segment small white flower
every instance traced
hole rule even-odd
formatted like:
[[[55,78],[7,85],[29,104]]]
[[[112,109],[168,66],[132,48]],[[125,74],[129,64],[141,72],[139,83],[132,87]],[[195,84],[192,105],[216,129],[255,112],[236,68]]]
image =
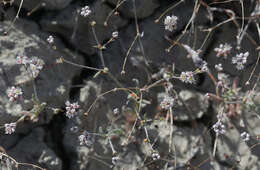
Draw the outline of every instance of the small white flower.
[[[112,163],[113,165],[117,165],[117,164],[120,159],[120,157],[119,156],[115,156],[113,157],[112,158]]]
[[[225,59],[230,52],[232,48],[232,46],[226,43],[224,45],[222,44],[221,43],[219,47],[214,49],[215,52],[216,50],[217,54],[216,56],[219,57],[223,55]]]
[[[178,17],[173,15],[171,16],[166,16],[165,20],[164,21],[165,29],[171,31],[173,31],[175,28],[176,30]]]
[[[81,9],[80,15],[84,17],[86,17],[90,15],[92,11],[90,10],[89,6],[86,6],[82,8]]]
[[[112,34],[112,36],[114,39],[118,38],[118,31],[114,31]]]
[[[11,134],[15,132],[16,127],[16,123],[9,123],[11,124],[7,124],[3,125],[5,126],[5,134]]]
[[[64,104],[66,104],[66,115],[68,118],[72,118],[73,117],[77,114],[77,109],[78,111],[79,106],[77,102],[73,103],[71,103],[68,101]]]
[[[78,138],[80,142],[80,145],[84,145],[86,140],[86,139],[85,135],[80,135]]]
[[[241,133],[241,137],[244,141],[248,141],[250,139],[250,135],[246,132],[242,132],[244,133]]]
[[[236,57],[233,57],[232,60],[232,64],[236,64],[236,68],[239,70],[240,70],[244,69],[244,65],[247,61],[247,57],[249,56],[249,52],[245,52],[247,53],[241,53],[236,55]]]
[[[7,90],[7,94],[9,98],[9,101],[13,101],[11,102],[18,100],[16,99],[21,99],[22,97],[23,92],[22,91],[20,87],[15,87],[13,86]]]
[[[90,134],[86,131],[85,131],[79,136],[78,137],[80,144],[81,145],[85,145],[90,146],[94,143],[92,143]]]
[[[221,63],[215,65],[215,69],[220,72],[221,71],[223,71],[223,68]]]
[[[70,129],[70,131],[74,133],[78,132],[79,129],[78,126],[72,126]]]
[[[33,77],[36,78],[38,76],[39,72],[39,71],[35,65],[31,64],[30,67],[31,72]]]
[[[47,39],[47,41],[49,44],[53,44],[54,42],[54,38],[51,34]]]
[[[202,66],[201,69],[202,72],[207,72],[208,71],[207,62],[204,61]]]
[[[120,109],[117,108],[113,109],[113,111],[114,115],[118,115],[119,114],[119,110]]]
[[[141,39],[144,35],[144,30],[140,35]]]
[[[156,152],[153,152],[152,155],[153,160],[159,160],[160,159],[160,155]]]

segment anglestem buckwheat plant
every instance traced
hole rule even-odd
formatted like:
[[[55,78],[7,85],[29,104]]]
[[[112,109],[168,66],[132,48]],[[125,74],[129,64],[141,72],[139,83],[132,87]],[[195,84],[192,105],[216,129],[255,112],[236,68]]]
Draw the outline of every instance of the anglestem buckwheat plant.
[[[176,7],[186,5],[183,0],[177,1],[172,5],[155,10],[155,23],[161,22],[162,28],[158,30],[167,35],[160,38],[169,40],[170,44],[166,51],[170,52],[176,44],[184,50],[185,60],[191,60],[196,68],[184,70],[182,66],[176,65],[175,60],[159,59],[157,63],[153,63],[154,55],[150,45],[154,48],[150,33],[145,26],[150,17],[140,15],[140,9],[137,5],[147,2],[143,1],[137,2],[133,0],[116,0],[112,10],[111,5],[105,10],[110,10],[109,14],[103,18],[96,17],[99,11],[94,11],[98,4],[77,8],[75,23],[70,38],[74,44],[79,33],[80,19],[89,22],[89,28],[92,32],[95,42],[96,53],[100,58],[102,68],[92,67],[74,63],[60,56],[54,59],[52,64],[67,64],[84,69],[96,71],[92,79],[102,82],[108,79],[114,83],[105,87],[100,89],[90,106],[65,100],[65,109],[51,107],[37,97],[36,81],[42,77],[38,77],[42,70],[47,68],[44,61],[37,57],[26,56],[25,54],[19,54],[16,59],[18,64],[25,68],[27,72],[34,89],[34,93],[29,101],[33,103],[32,109],[26,108],[21,114],[17,121],[6,123],[0,127],[5,130],[5,134],[13,134],[18,124],[25,120],[36,122],[41,118],[40,114],[47,109],[52,110],[55,114],[64,113],[68,121],[80,120],[82,114],[91,119],[93,115],[89,114],[92,110],[99,111],[99,107],[104,107],[98,102],[109,95],[121,95],[117,92],[124,92],[120,99],[123,103],[113,103],[112,107],[104,110],[109,112],[99,117],[95,113],[93,124],[93,130],[89,129],[92,125],[86,127],[76,126],[70,127],[69,131],[77,137],[78,145],[91,148],[86,157],[111,168],[116,167],[121,168],[121,164],[124,164],[125,154],[129,144],[133,143],[137,146],[142,144],[149,149],[142,153],[145,157],[141,157],[136,166],[141,169],[146,168],[150,169],[150,163],[158,169],[177,169],[185,164],[187,168],[200,169],[206,162],[211,163],[221,150],[217,144],[224,136],[228,138],[229,129],[233,124],[244,130],[240,135],[240,139],[248,143],[249,151],[259,144],[249,145],[252,140],[258,140],[249,128],[244,119],[249,113],[246,109],[257,107],[253,100],[254,94],[258,89],[259,76],[256,68],[260,57],[260,53],[248,80],[258,77],[250,92],[246,93],[239,86],[237,72],[233,73],[236,77],[232,84],[229,77],[224,73],[229,73],[228,66],[220,61],[228,61],[231,50],[238,53],[229,64],[234,64],[237,69],[242,70],[238,74],[243,73],[250,52],[250,56],[254,55],[252,51],[240,53],[241,43],[248,38],[253,45],[259,50],[257,42],[248,30],[255,26],[260,36],[260,30],[258,21],[259,15],[259,2],[250,15],[246,16],[243,0],[217,1],[210,3],[199,0],[187,3],[193,6],[193,11],[187,16],[182,17],[180,10],[172,10]],[[216,106],[217,121],[209,117],[210,126],[198,135],[199,139],[205,137],[209,130],[213,130],[215,136],[213,135],[214,142],[213,151],[205,156],[209,157],[195,166],[191,163],[195,154],[184,162],[180,163],[179,157],[179,141],[176,142],[174,127],[183,126],[174,123],[178,121],[178,107],[186,111],[182,113],[188,115],[187,121],[191,122],[188,128],[198,129],[201,118],[193,113],[197,106],[189,106],[180,94],[184,88],[183,83],[191,84],[190,88],[195,87],[206,93],[205,100],[212,100],[211,106]],[[122,58],[121,75],[117,75],[116,69],[113,68],[108,54],[111,47],[109,44],[119,40],[122,47],[126,45],[121,40],[126,40],[124,34],[127,26],[132,24],[135,29],[132,38],[125,53]],[[237,41],[230,43],[228,39],[221,42],[217,41],[215,48],[208,48],[208,44],[212,43],[211,36],[215,31],[228,23],[233,24],[237,30],[235,35]],[[27,98],[22,89],[27,89],[20,85],[15,84],[7,89],[7,95],[11,105],[19,103],[22,97]],[[160,131],[156,137],[150,130],[150,126],[159,127],[153,124],[156,121],[161,121],[170,127],[166,139],[160,139]],[[125,15],[123,19],[132,18],[131,22],[119,27],[115,21],[107,23],[113,14],[116,18],[120,16],[121,12]],[[109,159],[105,153],[100,154],[93,144],[103,140],[102,147],[109,148]],[[234,8],[219,8],[218,3],[226,4],[232,2],[241,6],[241,15]],[[51,46],[53,50],[57,49],[55,45],[57,41],[50,35],[45,39],[47,47]],[[151,96],[158,92],[163,90],[162,100],[156,103]],[[204,72],[214,82],[204,83],[204,73],[201,80],[195,76]],[[203,22],[197,22],[201,18],[200,11],[206,8],[206,26]],[[145,72],[148,78],[144,79],[134,72],[136,67]],[[122,5],[126,2],[126,6],[133,5],[130,16],[124,13],[127,9]],[[99,34],[100,22],[104,24],[109,31]],[[133,58],[133,64],[134,69],[127,73],[129,58]],[[209,50],[213,51],[216,62],[212,62],[210,57],[204,55],[211,54]],[[222,13],[229,18],[216,18],[215,13]],[[21,1],[18,11],[12,25],[18,18],[23,1]],[[154,116],[150,108],[157,108],[156,112],[160,112],[159,116]],[[166,142],[168,152],[161,146],[161,141]],[[99,124],[99,120],[104,118],[109,120],[103,124]],[[140,54],[140,60],[135,59],[135,50]],[[39,4],[30,11],[30,15],[39,8]],[[71,87],[84,87],[84,85],[72,85]],[[212,92],[205,85],[214,87]],[[166,9],[161,14],[157,15],[162,9]],[[106,6],[112,2],[101,3]],[[240,164],[234,163],[232,169]],[[207,32],[201,39],[202,32]],[[127,75],[132,76],[128,82]],[[31,165],[24,163],[18,163],[22,165]],[[257,111],[254,115],[259,118]],[[202,145],[198,142],[193,145]],[[176,54],[174,50],[172,56]],[[22,100],[23,105],[26,100]],[[150,106],[156,104],[156,107]],[[197,100],[192,99],[195,103]],[[36,166],[35,168],[43,169]],[[202,82],[202,86],[198,85]]]

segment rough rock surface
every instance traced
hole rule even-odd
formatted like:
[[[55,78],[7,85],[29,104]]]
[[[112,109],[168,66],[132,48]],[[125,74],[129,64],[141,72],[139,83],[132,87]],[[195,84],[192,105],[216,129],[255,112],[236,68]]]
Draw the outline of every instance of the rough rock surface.
[[[19,162],[30,162],[41,166],[46,168],[50,170],[61,170],[62,168],[62,163],[59,157],[45,144],[44,139],[44,130],[41,128],[35,128],[29,135],[25,137],[17,144],[8,151],[8,154],[13,157]],[[25,169],[32,168],[31,166],[25,167],[23,166]]]

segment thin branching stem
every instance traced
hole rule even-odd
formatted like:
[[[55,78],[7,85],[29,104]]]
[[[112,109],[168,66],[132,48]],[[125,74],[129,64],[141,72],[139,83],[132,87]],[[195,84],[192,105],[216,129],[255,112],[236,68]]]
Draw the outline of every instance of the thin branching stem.
[[[7,34],[13,26],[16,21],[19,17],[19,16],[23,3],[24,0],[21,0],[18,10],[14,19],[11,24],[7,30]]]
[[[167,13],[171,10],[178,6],[180,3],[184,2],[184,0],[180,0],[180,1],[168,8],[153,22],[158,23],[161,19],[162,17],[166,15],[166,13]]]
[[[138,32],[135,37],[127,51],[123,64],[121,74],[125,74],[125,67],[127,59],[130,53],[133,46],[139,35]]]
[[[123,0],[119,3],[117,3],[116,7],[109,13],[105,20],[104,25],[104,26],[108,26],[108,22],[109,18],[113,15],[111,14],[114,14],[115,10],[116,12],[117,10],[123,3],[127,1],[128,0]],[[118,2],[119,2],[119,1],[118,0]]]
[[[62,57],[62,61],[68,64],[69,64],[82,68],[96,71],[103,71],[103,69],[96,68],[82,65],[74,63],[63,58]]]

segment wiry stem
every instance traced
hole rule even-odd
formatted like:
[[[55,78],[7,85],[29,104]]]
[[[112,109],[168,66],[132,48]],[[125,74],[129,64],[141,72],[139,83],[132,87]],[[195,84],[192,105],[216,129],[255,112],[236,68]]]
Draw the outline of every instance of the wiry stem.
[[[125,74],[125,67],[127,59],[133,46],[139,35],[138,33],[137,33],[129,48],[127,51],[123,64],[121,74]]]
[[[164,12],[153,22],[158,23],[163,16],[168,12],[177,6],[181,3],[185,1],[183,0],[181,0],[175,4],[164,11]]]
[[[17,13],[14,19],[11,24],[7,30],[7,34],[13,26],[15,22],[19,17],[19,14],[21,10],[23,3],[24,0],[21,0]]]

